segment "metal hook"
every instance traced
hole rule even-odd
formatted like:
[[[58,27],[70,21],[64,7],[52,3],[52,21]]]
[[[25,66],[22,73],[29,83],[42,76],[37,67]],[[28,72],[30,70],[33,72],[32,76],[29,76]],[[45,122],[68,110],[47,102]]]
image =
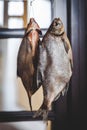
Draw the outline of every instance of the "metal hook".
[[[32,6],[32,3],[36,0],[31,0],[30,2],[30,6]]]

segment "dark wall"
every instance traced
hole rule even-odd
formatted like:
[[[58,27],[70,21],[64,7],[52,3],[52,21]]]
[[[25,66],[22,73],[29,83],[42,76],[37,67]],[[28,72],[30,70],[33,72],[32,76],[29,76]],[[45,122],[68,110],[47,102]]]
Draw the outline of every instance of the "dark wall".
[[[55,129],[53,130],[58,130],[58,129],[62,130],[69,129],[75,129],[73,130],[79,129],[83,129],[86,127],[87,129],[86,121],[87,123],[87,68],[86,70],[87,60],[86,56],[87,54],[87,15],[87,1],[85,0],[66,0],[66,8],[63,8],[65,3],[64,4],[64,0],[58,0],[57,4],[61,5],[60,9],[60,11],[58,7],[57,9],[63,17],[61,9],[62,10],[63,10],[67,13],[65,18],[62,18],[66,20],[67,34],[71,42],[73,53],[74,66],[73,70],[73,74],[70,85],[68,93],[64,97],[60,97],[53,105],[53,106],[56,116],[54,123],[52,126]],[[53,1],[51,2],[53,2],[52,4],[55,2]],[[57,7],[57,5],[55,6]],[[53,10],[55,10],[54,8]],[[59,17],[58,15],[57,17]],[[55,15],[55,12],[54,13]]]

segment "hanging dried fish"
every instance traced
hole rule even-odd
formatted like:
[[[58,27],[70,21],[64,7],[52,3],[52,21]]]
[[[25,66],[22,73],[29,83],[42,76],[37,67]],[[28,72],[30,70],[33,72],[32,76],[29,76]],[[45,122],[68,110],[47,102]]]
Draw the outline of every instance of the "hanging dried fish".
[[[64,26],[60,18],[55,18],[49,28],[47,32],[43,38],[42,43],[40,46],[39,64],[38,65],[38,75],[41,75],[41,79],[40,79],[42,83],[43,89],[43,94],[44,98],[43,103],[39,110],[38,110],[34,116],[35,117],[42,116],[45,121],[47,119],[48,111],[49,111],[53,101],[55,101],[61,96],[59,95],[64,95],[65,92],[67,92],[69,84],[70,79],[72,75],[72,68],[73,64],[72,55],[72,50],[70,44],[70,43],[64,30]]]
[[[26,30],[24,37],[22,41],[18,52],[17,63],[17,75],[20,77],[25,88],[29,99],[29,102],[31,110],[32,110],[31,99],[32,94],[34,94],[37,90],[38,89],[37,84],[37,73],[36,75],[37,70],[38,54],[38,45],[40,41],[39,34],[42,34],[39,26],[34,19],[35,18],[31,18]]]

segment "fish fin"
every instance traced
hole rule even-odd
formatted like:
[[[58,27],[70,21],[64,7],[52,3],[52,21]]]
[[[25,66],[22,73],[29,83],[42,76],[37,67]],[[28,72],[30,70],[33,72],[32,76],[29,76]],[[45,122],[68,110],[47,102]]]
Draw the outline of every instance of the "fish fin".
[[[65,38],[64,37],[62,38],[64,47],[66,52],[68,55],[70,61],[71,67],[72,70],[73,68],[73,60],[72,51],[71,47],[70,42],[66,35],[65,36],[64,34]]]
[[[31,96],[29,92],[27,92],[28,96],[29,103],[30,107],[31,112],[32,110],[32,105],[31,100]]]
[[[69,83],[67,83],[65,87],[62,91],[62,96],[66,95],[69,87]]]
[[[44,121],[46,121],[48,117],[48,111],[49,110],[40,108],[34,115],[33,118],[35,118],[41,116],[42,117]]]
[[[39,88],[42,84],[42,76],[38,68],[37,71],[37,88]]]

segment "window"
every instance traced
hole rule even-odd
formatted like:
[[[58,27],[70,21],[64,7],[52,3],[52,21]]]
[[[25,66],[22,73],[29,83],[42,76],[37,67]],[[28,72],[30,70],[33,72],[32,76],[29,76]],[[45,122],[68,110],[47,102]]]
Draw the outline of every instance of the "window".
[[[23,19],[21,18],[9,18],[8,21],[8,28],[23,28]]]
[[[19,1],[20,2],[8,2],[8,15],[11,16],[23,16],[24,12],[24,3]]]
[[[0,27],[3,26],[3,19],[4,7],[3,9],[4,5],[3,1],[0,1]]]

